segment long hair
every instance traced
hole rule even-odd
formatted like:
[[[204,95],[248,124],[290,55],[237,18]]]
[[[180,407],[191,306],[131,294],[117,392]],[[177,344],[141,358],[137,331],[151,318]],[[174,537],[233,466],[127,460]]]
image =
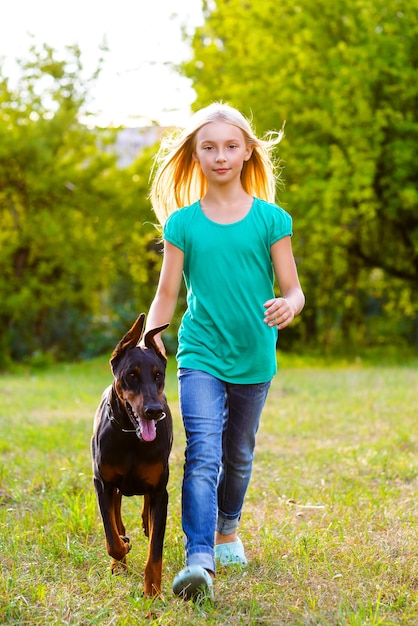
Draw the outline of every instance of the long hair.
[[[272,156],[273,149],[281,140],[284,134],[283,129],[278,132],[271,132],[263,139],[258,139],[249,122],[237,109],[221,102],[215,102],[193,114],[186,128],[168,135],[162,139],[160,148],[155,158],[150,194],[153,209],[161,225],[173,211],[191,204],[204,196],[207,189],[207,181],[198,163],[193,159],[196,143],[196,134],[202,126],[215,121],[222,121],[232,124],[241,129],[247,146],[252,148],[252,154],[249,160],[244,162],[241,174],[241,181],[244,189],[248,194],[274,203],[278,175],[278,163],[274,163]]]

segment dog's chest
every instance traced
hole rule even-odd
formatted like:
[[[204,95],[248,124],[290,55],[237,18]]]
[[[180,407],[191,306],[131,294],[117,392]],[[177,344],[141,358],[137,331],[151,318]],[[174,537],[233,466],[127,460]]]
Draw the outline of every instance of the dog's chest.
[[[143,460],[136,458],[134,463],[128,454],[122,463],[119,459],[118,465],[112,462],[108,463],[104,460],[100,465],[99,470],[102,480],[115,486],[124,496],[143,495],[149,493],[167,483],[168,475],[168,465],[165,461],[161,460],[161,454],[157,460],[143,459]]]
[[[166,470],[161,462],[160,464],[139,466],[135,469],[135,472],[123,477],[120,482],[118,488],[121,493],[126,496],[139,495],[144,495],[158,489],[162,485],[166,486],[167,478]]]

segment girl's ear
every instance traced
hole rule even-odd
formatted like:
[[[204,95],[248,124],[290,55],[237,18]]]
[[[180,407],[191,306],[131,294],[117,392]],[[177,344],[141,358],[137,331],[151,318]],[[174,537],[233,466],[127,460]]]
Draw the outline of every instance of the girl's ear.
[[[244,157],[244,161],[248,161],[251,157],[252,156],[253,148],[249,146],[247,146],[246,152]]]
[[[193,151],[192,156],[193,160],[198,163],[199,163],[199,160],[195,151],[194,153]]]

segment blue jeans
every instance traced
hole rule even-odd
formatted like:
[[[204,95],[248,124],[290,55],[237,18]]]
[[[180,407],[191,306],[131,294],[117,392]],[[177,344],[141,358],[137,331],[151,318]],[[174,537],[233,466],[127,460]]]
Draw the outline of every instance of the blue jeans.
[[[185,461],[182,492],[182,522],[185,539],[187,565],[198,565],[215,572],[214,545],[215,530],[222,534],[229,534],[238,527],[245,495],[251,476],[256,434],[269,388],[270,382],[255,384],[233,384],[222,381],[203,371],[181,368],[179,372],[179,399],[186,437]]]

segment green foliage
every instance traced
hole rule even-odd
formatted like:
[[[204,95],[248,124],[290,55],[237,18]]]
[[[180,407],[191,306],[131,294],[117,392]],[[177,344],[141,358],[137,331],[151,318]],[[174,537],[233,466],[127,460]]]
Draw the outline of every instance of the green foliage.
[[[215,99],[226,100],[253,118],[259,133],[280,127],[286,119],[286,138],[280,149],[286,187],[278,195],[278,202],[290,211],[295,221],[294,249],[307,299],[307,305],[297,329],[306,342],[314,338],[324,346],[350,342],[358,344],[383,340],[374,334],[376,317],[386,317],[392,340],[414,342],[414,325],[418,309],[418,211],[416,175],[418,128],[416,103],[418,92],[416,76],[418,23],[417,0],[365,0],[328,2],[323,0],[280,1],[215,0],[205,3],[205,24],[196,31],[193,40],[194,58],[183,66],[197,93],[196,109]]]
[[[278,190],[278,202],[294,216],[294,250],[307,300],[303,315],[281,337],[281,348],[286,350],[300,344],[326,352],[347,351],[354,353],[360,347],[418,343],[418,216],[416,179],[417,113],[417,62],[418,0],[336,0],[302,0],[296,4],[288,0],[204,0],[205,23],[193,34],[193,59],[184,65],[183,72],[192,79],[197,95],[195,109],[215,99],[224,99],[253,118],[258,133],[280,128],[286,119],[286,137],[279,149],[285,185]],[[19,80],[13,87],[0,68],[0,370],[12,359],[28,359],[38,363],[89,356],[110,350],[140,311],[147,311],[156,287],[161,261],[161,248],[148,197],[153,149],[145,150],[129,168],[118,169],[113,148],[116,129],[93,129],[89,123],[89,93],[102,67],[86,78],[79,48],[70,46],[60,59],[48,45],[30,50],[27,60],[20,62]],[[165,340],[174,351],[176,328],[185,303],[182,291],[176,317]]]
[[[3,362],[9,357],[23,358],[40,351],[50,350],[58,357],[72,358],[103,351],[114,343],[114,336],[119,337],[119,328],[112,328],[112,321],[117,320],[122,307],[127,309],[132,323],[140,307],[145,309],[151,300],[149,280],[154,281],[159,258],[151,240],[156,235],[152,225],[146,226],[151,214],[146,192],[151,155],[146,155],[131,169],[122,171],[116,167],[116,156],[109,151],[115,137],[115,132],[89,128],[85,123],[88,88],[92,79],[83,79],[79,50],[74,47],[67,49],[67,58],[61,62],[55,59],[53,50],[44,45],[41,51],[31,49],[31,60],[21,64],[21,77],[13,91],[4,77],[0,83],[0,344]],[[128,293],[123,293],[123,303],[120,298],[125,280],[130,281]],[[139,276],[134,270],[143,267]]]

